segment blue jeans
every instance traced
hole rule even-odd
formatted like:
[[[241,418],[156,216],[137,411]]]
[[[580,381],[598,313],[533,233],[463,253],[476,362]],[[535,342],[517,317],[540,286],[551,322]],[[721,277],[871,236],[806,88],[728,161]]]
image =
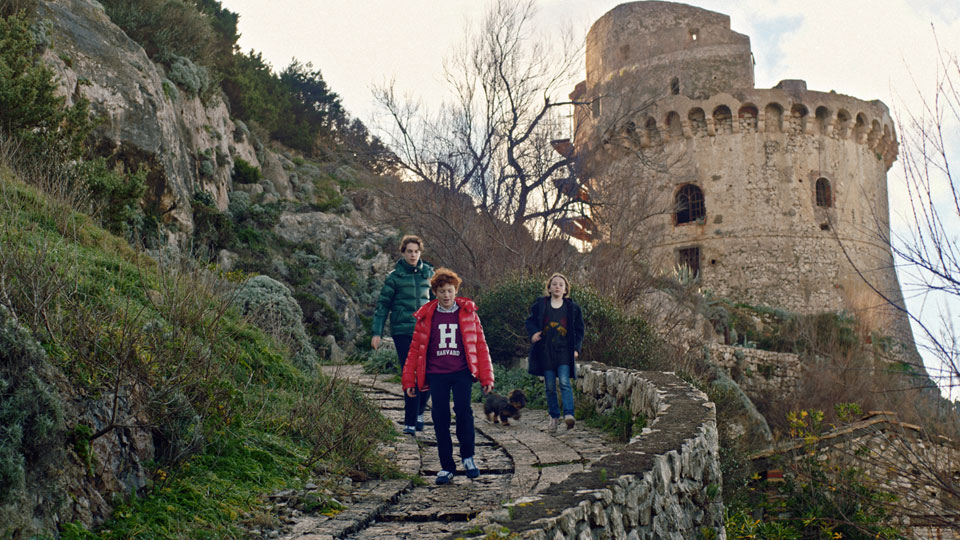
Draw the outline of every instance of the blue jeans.
[[[454,461],[450,427],[451,422],[450,403],[451,391],[453,396],[453,408],[456,415],[456,433],[460,448],[460,455],[463,460],[474,456],[475,438],[473,412],[471,406],[471,392],[473,379],[468,369],[454,373],[444,374],[427,374],[430,391],[433,400],[432,413],[440,462],[443,471],[456,472],[456,465]]]
[[[429,399],[429,393],[425,392],[420,392],[418,388],[416,397],[411,398],[404,393],[404,426],[415,426],[416,422],[417,416],[423,414]],[[394,335],[393,338],[398,356],[401,374],[407,357],[412,340],[412,336],[402,335]]]
[[[559,377],[563,412],[563,415],[574,415],[574,401],[572,387],[570,377],[570,367],[567,363],[557,366],[557,371],[547,370],[544,371],[545,392],[549,413],[552,418],[560,418],[561,414],[557,401],[557,386],[556,382]]]

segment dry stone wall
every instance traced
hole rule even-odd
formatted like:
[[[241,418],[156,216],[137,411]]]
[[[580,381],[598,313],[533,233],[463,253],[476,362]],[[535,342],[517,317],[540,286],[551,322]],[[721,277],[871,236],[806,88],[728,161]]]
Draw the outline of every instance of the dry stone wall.
[[[897,495],[890,514],[910,537],[919,540],[947,540],[960,538],[956,526],[960,521],[960,501],[957,491],[960,480],[960,449],[955,442],[943,438],[931,436],[919,427],[899,421],[895,414],[887,412],[873,412],[856,422],[825,434],[817,440],[816,449],[819,456],[840,467],[855,467],[885,492]],[[803,453],[808,449],[799,442],[781,446],[753,457],[754,461],[761,469],[771,464],[770,458],[775,454]]]
[[[796,390],[801,381],[802,362],[798,354],[774,352],[712,343],[708,347],[711,362],[721,368],[751,397],[763,395],[788,395]]]
[[[634,371],[597,364],[578,364],[577,386],[586,399],[592,399],[600,412],[619,406],[628,408],[633,415],[646,415],[649,426],[620,451],[602,458],[588,472],[576,474],[536,496],[514,501],[507,509],[481,516],[476,522],[490,531],[499,531],[504,527],[524,538],[540,540],[583,539],[674,539],[697,538],[703,529],[713,529],[721,539],[727,537],[722,522],[723,511],[715,407],[705,395],[671,373]]]

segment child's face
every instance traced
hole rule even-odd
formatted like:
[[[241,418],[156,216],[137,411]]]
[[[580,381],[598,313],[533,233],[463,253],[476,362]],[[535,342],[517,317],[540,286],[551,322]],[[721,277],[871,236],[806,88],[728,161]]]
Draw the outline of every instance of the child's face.
[[[453,284],[447,283],[437,288],[435,292],[440,306],[446,309],[452,308],[455,302],[457,290]]]
[[[421,251],[419,244],[412,242],[408,242],[403,250],[402,255],[405,261],[412,266],[416,266],[420,259]]]
[[[551,296],[558,297],[562,297],[566,292],[566,284],[563,278],[558,277],[554,277],[550,282],[549,289]]]

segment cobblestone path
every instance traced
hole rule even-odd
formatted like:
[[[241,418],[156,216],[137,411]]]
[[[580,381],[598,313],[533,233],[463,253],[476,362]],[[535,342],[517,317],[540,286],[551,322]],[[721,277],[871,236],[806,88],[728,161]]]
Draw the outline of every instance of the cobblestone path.
[[[576,472],[583,471],[592,463],[618,446],[600,431],[580,425],[569,431],[563,427],[556,433],[547,433],[548,416],[545,410],[524,409],[521,421],[512,421],[509,426],[489,423],[483,415],[482,404],[474,403],[475,426],[477,434],[475,460],[482,475],[470,481],[460,469],[451,484],[440,486],[433,484],[439,466],[435,438],[428,408],[426,428],[415,437],[404,436],[381,450],[407,474],[421,477],[424,482],[414,482],[407,479],[374,481],[356,486],[354,503],[335,517],[301,516],[282,538],[293,540],[328,540],[332,539],[371,540],[430,539],[447,537],[450,533],[470,527],[466,522],[482,511],[497,508],[504,502],[536,493]],[[383,414],[397,424],[399,430],[403,415],[403,403],[400,385],[377,376],[364,374],[360,365],[326,366],[325,371],[358,384],[370,398],[379,404]],[[454,456],[459,465],[459,452],[454,434]],[[511,389],[497,388],[504,395]]]

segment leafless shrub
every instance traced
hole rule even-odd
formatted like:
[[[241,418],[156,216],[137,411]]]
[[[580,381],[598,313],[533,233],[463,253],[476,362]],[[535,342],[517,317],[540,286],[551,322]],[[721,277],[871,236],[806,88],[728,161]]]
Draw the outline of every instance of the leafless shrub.
[[[37,5],[37,0],[0,0],[0,17],[7,17],[23,13],[33,13]]]
[[[366,399],[356,386],[341,378],[325,376],[305,381],[300,389],[294,391],[297,398],[290,411],[290,427],[310,444],[310,452],[304,462],[306,467],[313,467],[321,461],[330,463],[347,462],[358,464],[370,464],[377,459],[375,442],[386,430],[385,421],[373,404]]]

